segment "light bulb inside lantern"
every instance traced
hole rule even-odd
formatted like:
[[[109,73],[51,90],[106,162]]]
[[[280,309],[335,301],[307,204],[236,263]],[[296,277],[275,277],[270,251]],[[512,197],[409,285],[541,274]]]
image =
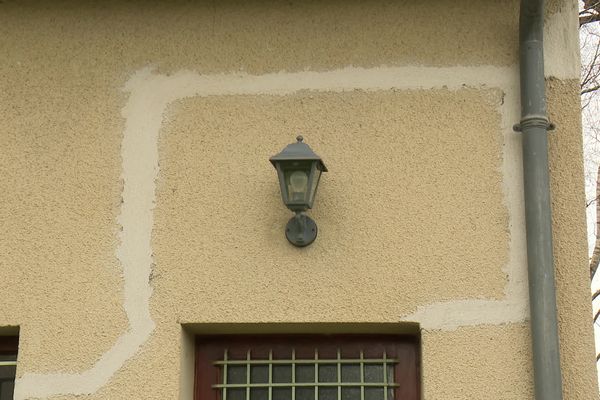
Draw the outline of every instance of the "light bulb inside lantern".
[[[306,173],[302,171],[295,171],[290,175],[289,182],[289,191],[291,200],[295,202],[298,201],[304,201],[306,195],[308,183],[308,177]]]

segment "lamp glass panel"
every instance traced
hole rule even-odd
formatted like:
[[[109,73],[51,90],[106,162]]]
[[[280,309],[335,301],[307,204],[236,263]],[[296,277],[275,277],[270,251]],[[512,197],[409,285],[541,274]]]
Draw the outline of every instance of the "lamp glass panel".
[[[289,204],[308,204],[309,195],[310,165],[305,162],[292,162],[287,165],[284,165],[284,181],[287,198]]]
[[[305,172],[307,171],[298,170],[294,171],[290,171],[287,184],[288,188],[289,197],[292,202],[303,202],[305,201],[308,189],[308,181],[309,175]]]
[[[314,201],[317,189],[317,188],[321,174],[321,170],[316,166],[313,168],[314,174],[312,181],[311,189],[309,195],[310,196],[309,201],[309,205],[312,209],[312,205]]]

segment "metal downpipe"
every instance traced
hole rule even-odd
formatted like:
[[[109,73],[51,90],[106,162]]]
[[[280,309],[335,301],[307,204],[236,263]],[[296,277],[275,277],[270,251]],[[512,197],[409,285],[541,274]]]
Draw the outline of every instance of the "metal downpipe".
[[[525,207],[528,269],[534,375],[535,395],[536,400],[562,400],[562,383],[560,365],[552,239],[551,199],[550,198],[547,131],[550,126],[546,114],[543,44],[544,0],[521,0],[519,41],[520,51],[521,122],[515,129],[522,131]]]

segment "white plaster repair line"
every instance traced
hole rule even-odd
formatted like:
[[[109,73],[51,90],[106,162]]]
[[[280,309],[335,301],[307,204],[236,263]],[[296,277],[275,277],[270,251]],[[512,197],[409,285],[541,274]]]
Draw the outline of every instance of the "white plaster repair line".
[[[158,140],[164,114],[170,102],[194,96],[241,95],[287,95],[303,90],[327,92],[340,92],[358,90],[372,91],[398,89],[425,89],[498,88],[504,91],[506,97],[500,109],[504,139],[504,154],[502,168],[506,204],[510,218],[510,232],[509,261],[505,269],[508,276],[504,299],[498,300],[467,299],[433,304],[419,308],[415,313],[398,319],[419,322],[426,329],[454,329],[460,326],[507,323],[526,320],[527,312],[527,290],[524,269],[524,245],[523,218],[520,187],[521,179],[520,147],[511,127],[518,117],[518,72],[516,67],[457,67],[444,68],[428,67],[386,67],[366,69],[350,67],[334,71],[320,72],[273,73],[257,76],[236,73],[232,74],[202,75],[188,71],[182,71],[169,76],[154,73],[152,68],[144,68],[133,75],[123,89],[131,94],[122,112],[126,122],[122,146],[123,201],[118,221],[122,227],[117,255],[123,267],[124,283],[124,308],[129,321],[129,328],[91,369],[78,373],[25,374],[16,381],[15,399],[20,400],[70,394],[75,395],[92,394],[104,386],[126,361],[133,357],[150,336],[155,326],[150,314],[150,298],[152,290],[149,284],[152,260],[151,238],[155,197],[155,183],[158,173]]]

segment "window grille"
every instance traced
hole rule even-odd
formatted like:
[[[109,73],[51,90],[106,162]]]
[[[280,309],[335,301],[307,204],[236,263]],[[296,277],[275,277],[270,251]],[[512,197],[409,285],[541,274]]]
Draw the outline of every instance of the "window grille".
[[[394,388],[400,386],[394,382],[393,366],[399,361],[387,357],[385,351],[380,358],[365,358],[363,351],[360,351],[360,357],[356,359],[342,358],[338,348],[336,358],[320,358],[316,349],[313,359],[296,359],[294,349],[290,360],[273,359],[273,352],[269,351],[269,358],[265,360],[253,359],[249,349],[246,360],[229,360],[226,349],[222,360],[213,363],[221,368],[222,384],[215,384],[212,388],[221,389],[221,400],[394,400]]]
[[[419,399],[417,340],[396,335],[392,338],[385,335],[364,337],[359,335],[320,336],[316,335],[299,336],[265,335],[244,340],[244,335],[218,338],[200,337],[197,342],[196,379],[195,400],[415,400]]]

